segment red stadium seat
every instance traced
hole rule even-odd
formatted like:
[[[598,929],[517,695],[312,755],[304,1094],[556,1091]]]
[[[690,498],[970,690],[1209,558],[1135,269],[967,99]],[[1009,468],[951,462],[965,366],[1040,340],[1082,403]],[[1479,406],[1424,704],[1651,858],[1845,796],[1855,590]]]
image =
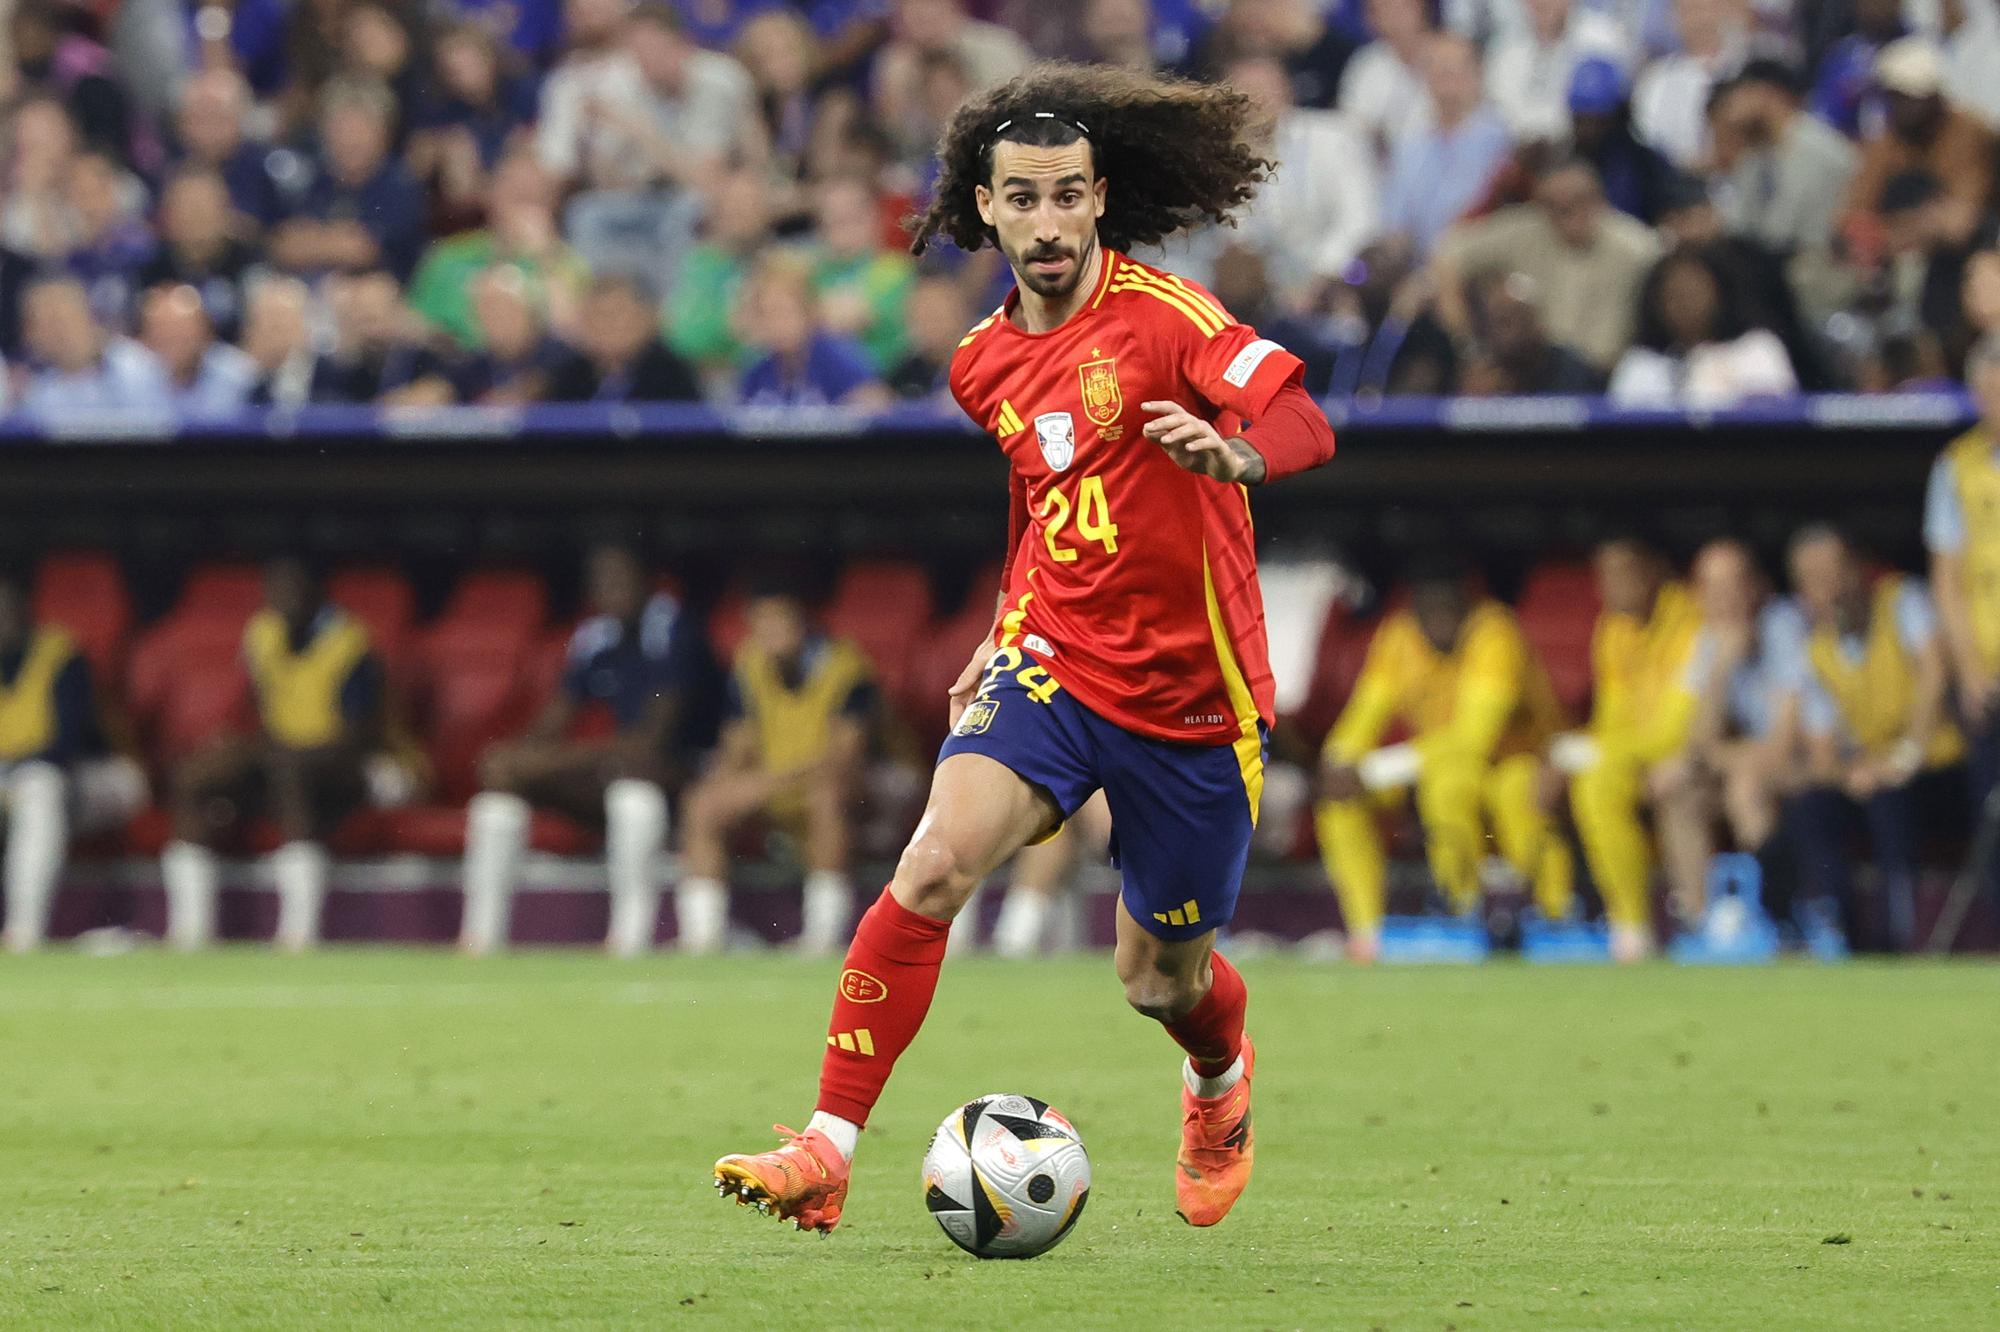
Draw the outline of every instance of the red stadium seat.
[[[1551,562],[1533,568],[1522,586],[1517,612],[1526,638],[1545,664],[1558,698],[1573,721],[1584,717],[1591,691],[1591,643],[1600,604],[1595,578],[1589,565],[1577,562]]]
[[[1340,605],[1331,606],[1321,636],[1313,681],[1306,698],[1293,720],[1310,743],[1317,746],[1334,726],[1359,676],[1379,618],[1360,615]]]
[[[731,583],[710,611],[707,628],[710,641],[719,661],[727,667],[732,664],[747,635],[747,626],[745,618],[746,598],[740,586]]]
[[[33,611],[38,620],[60,626],[70,633],[88,661],[99,687],[112,686],[119,680],[134,616],[124,576],[113,556],[99,552],[68,552],[47,556],[38,568],[32,593]]]
[[[328,579],[327,590],[329,599],[361,621],[374,641],[385,650],[398,649],[407,642],[416,620],[416,600],[414,591],[400,570],[386,566],[360,566],[337,571]]]
[[[142,636],[134,646],[127,679],[127,702],[142,752],[156,773],[165,774],[180,760],[220,735],[244,728],[250,713],[250,691],[237,640],[203,631],[205,627],[168,620]]]
[[[197,565],[184,582],[179,602],[172,614],[177,618],[234,620],[239,626],[263,604],[263,580],[261,570],[255,565],[237,562]]]
[[[547,592],[542,580],[536,573],[518,570],[486,570],[469,573],[462,578],[438,620],[443,623],[462,622],[508,627],[525,638],[540,630],[547,619]]]
[[[823,618],[831,632],[854,640],[870,658],[883,693],[893,706],[902,707],[910,700],[916,650],[932,616],[932,596],[928,574],[917,564],[883,561],[862,561],[849,567],[842,576]]]
[[[415,713],[417,735],[431,758],[440,793],[448,800],[464,799],[477,789],[476,766],[480,756],[492,743],[519,732],[532,717],[534,705],[527,679],[527,644],[509,632],[486,626],[448,624],[434,627],[421,646],[422,676]]]

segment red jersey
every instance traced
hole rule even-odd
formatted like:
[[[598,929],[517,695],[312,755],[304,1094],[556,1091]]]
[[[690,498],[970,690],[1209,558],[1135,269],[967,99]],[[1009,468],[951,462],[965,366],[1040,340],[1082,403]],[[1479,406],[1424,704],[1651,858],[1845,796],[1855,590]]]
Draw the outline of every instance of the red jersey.
[[[1170,400],[1212,423],[1225,440],[1256,419],[1304,370],[1300,359],[1236,321],[1201,286],[1107,250],[1091,297],[1059,327],[1031,334],[1009,318],[1019,292],[963,338],[950,366],[950,387],[961,408],[995,437],[1010,461],[1020,539],[1010,558],[999,641],[1022,648],[1097,715],[1139,734],[1175,741],[1255,746],[1258,722],[1272,720],[1273,694],[1247,489],[1185,471],[1144,433],[1143,401]]]

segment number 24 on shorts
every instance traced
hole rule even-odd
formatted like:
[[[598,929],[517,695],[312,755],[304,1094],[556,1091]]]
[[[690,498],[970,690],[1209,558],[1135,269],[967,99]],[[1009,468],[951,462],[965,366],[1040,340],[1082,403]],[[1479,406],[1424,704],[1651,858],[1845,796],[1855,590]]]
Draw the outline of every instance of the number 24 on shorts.
[[[1060,544],[1058,539],[1074,516],[1076,533],[1088,542],[1098,542],[1107,554],[1116,554],[1119,529],[1111,520],[1108,501],[1101,476],[1089,474],[1077,482],[1077,496],[1075,502],[1058,486],[1052,486],[1046,494],[1042,507],[1045,544],[1053,561],[1065,563],[1077,560],[1079,552],[1076,547]]]
[[[1039,703],[1046,703],[1060,690],[1060,686],[1040,664],[1030,661],[1018,647],[1005,646],[996,650],[988,664],[985,679],[979,692],[983,698],[1001,678],[1014,671],[1016,681],[1024,687],[1029,698]]]

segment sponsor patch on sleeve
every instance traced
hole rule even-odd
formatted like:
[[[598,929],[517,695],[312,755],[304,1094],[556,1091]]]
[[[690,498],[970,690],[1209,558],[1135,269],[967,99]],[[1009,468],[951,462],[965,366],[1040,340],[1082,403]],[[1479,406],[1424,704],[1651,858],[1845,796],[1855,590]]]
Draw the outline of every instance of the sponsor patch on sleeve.
[[[1258,367],[1272,352],[1284,350],[1279,343],[1260,338],[1245,346],[1232,361],[1224,373],[1223,378],[1226,383],[1238,388],[1246,387]]]

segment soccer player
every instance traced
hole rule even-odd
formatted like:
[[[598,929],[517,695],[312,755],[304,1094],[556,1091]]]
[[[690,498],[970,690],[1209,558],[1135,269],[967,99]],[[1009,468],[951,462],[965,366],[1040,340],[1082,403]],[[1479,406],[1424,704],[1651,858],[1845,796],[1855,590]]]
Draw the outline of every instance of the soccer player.
[[[168,941],[181,949],[204,946],[214,934],[220,876],[215,844],[255,812],[268,812],[286,840],[269,858],[280,901],[276,943],[291,952],[316,944],[331,865],[325,839],[340,821],[369,798],[371,760],[389,748],[383,670],[364,625],[327,600],[319,574],[297,558],[280,557],[265,567],[265,605],[244,628],[243,651],[257,715],[256,734],[226,738],[185,760],[174,776],[173,838],[162,851],[161,869],[168,900]]]
[[[1551,921],[1567,920],[1572,907],[1574,867],[1569,847],[1537,800],[1542,751],[1564,723],[1551,683],[1511,611],[1495,600],[1471,595],[1468,570],[1450,557],[1433,557],[1411,567],[1411,606],[1390,615],[1377,630],[1352,695],[1324,748],[1316,823],[1322,856],[1341,903],[1352,959],[1367,963],[1377,956],[1386,895],[1386,870],[1375,806],[1414,787],[1432,873],[1455,912],[1476,909],[1489,823],[1501,854],[1531,886],[1537,907]],[[1402,721],[1415,735],[1410,745],[1375,748],[1393,721]]]
[[[1594,695],[1592,716],[1585,731],[1557,738],[1551,747],[1552,767],[1570,776],[1570,801],[1585,856],[1602,896],[1614,959],[1627,962],[1646,957],[1653,945],[1649,888],[1653,859],[1641,814],[1651,795],[1649,781],[1658,765],[1683,749],[1699,702],[1689,683],[1701,617],[1685,585],[1670,578],[1665,558],[1643,541],[1623,536],[1601,544],[1594,560],[1603,607],[1594,631],[1592,650]]]
[[[848,872],[854,812],[877,698],[869,662],[857,645],[818,631],[803,600],[785,583],[758,587],[746,609],[748,639],[738,654],[731,679],[724,727],[712,767],[686,795],[682,863],[686,875],[677,886],[675,903],[682,952],[711,953],[726,945],[728,838],[755,814],[795,832],[806,866],[799,951],[816,955],[830,954],[847,939],[855,898]]]
[[[604,828],[611,905],[606,949],[622,957],[649,949],[658,923],[660,888],[656,866],[669,833],[669,795],[685,772],[692,698],[708,674],[709,653],[699,627],[670,593],[653,589],[637,555],[622,546],[601,546],[590,553],[585,575],[594,614],[578,626],[571,640],[560,687],[525,736],[491,749],[482,762],[483,790],[468,803],[461,949],[478,956],[506,943],[514,894],[528,845],[533,806],[549,807]],[[567,735],[580,710],[595,703],[609,710],[613,734],[575,740]]]
[[[1323,463],[1333,452],[1331,427],[1300,383],[1301,360],[1232,319],[1203,288],[1129,259],[1121,251],[1227,215],[1250,197],[1270,166],[1244,141],[1250,106],[1242,93],[1112,69],[1049,65],[962,104],[943,133],[935,198],[917,228],[915,248],[942,234],[968,252],[997,244],[1017,279],[1002,306],[967,332],[953,359],[949,383],[963,410],[993,434],[1011,464],[1011,544],[997,622],[951,691],[952,722],[924,814],[889,886],[862,917],[837,985],[813,1118],[775,1150],[716,1162],[717,1189],[806,1229],[830,1231],[841,1217],[855,1142],[897,1059],[914,1039],[932,999],[951,921],[983,878],[1026,844],[1049,835],[1098,788],[1107,796],[1122,879],[1115,964],[1129,1002],[1185,1050],[1182,1139],[1174,1176],[1179,1213],[1196,1226],[1220,1222],[1247,1183],[1253,1159],[1250,1089],[1255,1054],[1244,1033],[1245,983],[1212,944],[1233,911],[1258,805],[1271,694],[1247,489]]]
[[[4,860],[5,942],[10,951],[27,952],[43,941],[72,833],[109,828],[125,821],[145,802],[146,781],[138,765],[126,756],[111,753],[104,742],[89,666],[65,630],[35,622],[21,578],[0,570],[0,801],[5,807],[6,847]]]

